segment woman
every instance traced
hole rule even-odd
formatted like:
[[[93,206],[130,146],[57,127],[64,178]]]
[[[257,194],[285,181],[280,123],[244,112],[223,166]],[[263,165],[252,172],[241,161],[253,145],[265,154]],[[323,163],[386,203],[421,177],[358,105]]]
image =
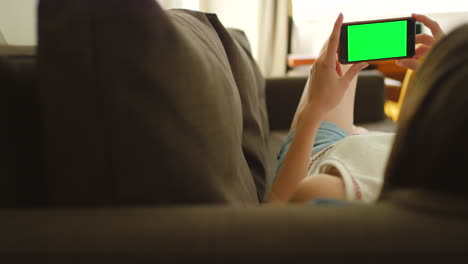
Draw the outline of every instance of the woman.
[[[384,171],[393,140],[393,133],[383,134],[370,133],[357,136],[348,136],[361,133],[353,124],[354,97],[358,72],[368,66],[367,62],[344,66],[337,63],[337,54],[340,30],[344,18],[341,13],[335,23],[331,36],[311,70],[310,75],[291,127],[291,131],[284,143],[280,153],[280,161],[277,177],[268,198],[268,202],[307,202],[317,198],[345,199],[350,200],[361,200],[365,202],[373,202],[378,198],[383,182]],[[424,34],[419,35],[415,38],[418,45],[414,58],[399,61],[398,65],[416,70],[419,68],[419,58],[425,55],[431,48],[437,40],[443,37],[443,33],[438,24],[424,15],[413,15],[415,19],[430,28],[434,37]],[[405,133],[399,132],[395,149],[392,154],[392,160],[396,160],[404,151],[397,152],[401,143],[404,139]],[[387,176],[391,178],[395,167],[389,166]],[[412,111],[408,110],[409,117]]]
[[[422,189],[446,193],[464,198],[468,198],[468,178],[465,173],[468,156],[466,152],[468,145],[468,140],[466,133],[468,126],[468,57],[468,24],[457,28],[445,37],[439,41],[427,57],[415,76],[413,87],[409,91],[403,104],[401,116],[394,143],[385,173],[385,190],[400,188]],[[410,60],[410,67],[417,68],[419,65]]]

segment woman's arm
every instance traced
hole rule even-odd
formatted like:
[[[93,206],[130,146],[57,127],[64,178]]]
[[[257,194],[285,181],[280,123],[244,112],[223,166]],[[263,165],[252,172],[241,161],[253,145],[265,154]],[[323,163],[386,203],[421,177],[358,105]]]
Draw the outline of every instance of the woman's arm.
[[[350,84],[360,70],[367,67],[367,63],[354,64],[344,75],[341,70],[341,66],[337,60],[337,53],[339,42],[341,23],[342,25],[344,15],[340,14],[335,23],[333,30],[327,43],[312,68],[310,73],[309,80],[308,95],[305,107],[300,111],[296,127],[296,132],[277,177],[273,185],[267,200],[269,202],[289,202],[299,183],[306,177],[308,168],[308,163],[313,146],[316,133],[325,115],[338,105]]]
[[[294,203],[301,203],[308,202],[316,198],[320,198],[337,199],[342,200],[346,198],[345,186],[342,178],[335,176],[327,174],[319,174],[312,177],[306,178],[299,184],[294,193],[290,201]]]
[[[297,186],[307,174],[307,166],[317,130],[322,120],[322,113],[307,108],[315,108],[311,105],[307,105],[301,113],[299,113],[299,119],[297,125],[295,134],[276,179],[273,185],[267,201],[270,202],[285,202],[289,201]]]

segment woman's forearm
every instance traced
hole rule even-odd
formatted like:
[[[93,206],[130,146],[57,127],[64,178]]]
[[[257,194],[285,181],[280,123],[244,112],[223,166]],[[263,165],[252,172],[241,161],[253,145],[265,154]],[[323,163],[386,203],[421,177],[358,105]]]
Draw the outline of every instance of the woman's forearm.
[[[341,26],[344,18],[340,12],[334,25],[331,35],[324,48],[312,67],[309,76],[308,93],[306,106],[302,109],[296,125],[296,132],[282,166],[279,171],[268,198],[268,202],[285,202],[289,201],[301,180],[307,175],[308,165],[316,134],[322,120],[325,114],[331,111],[339,104],[352,81],[357,75],[359,71],[368,66],[367,63],[359,63],[352,66],[345,72],[341,71],[341,66],[336,59],[339,45],[340,33]]]
[[[297,125],[295,134],[276,179],[273,185],[267,201],[270,202],[288,202],[299,184],[307,175],[308,165],[316,134],[322,120],[323,114],[317,111],[314,111],[313,106],[307,105],[300,114]]]

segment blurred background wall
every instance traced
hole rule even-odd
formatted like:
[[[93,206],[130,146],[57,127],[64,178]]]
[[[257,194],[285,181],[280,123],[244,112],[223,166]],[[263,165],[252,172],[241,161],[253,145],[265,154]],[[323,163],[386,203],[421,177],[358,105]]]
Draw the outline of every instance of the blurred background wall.
[[[346,21],[387,18],[391,17],[408,16],[415,12],[428,15],[439,22],[444,31],[448,32],[460,24],[468,22],[468,1],[454,0],[343,0],[179,0],[157,0],[165,9],[176,8],[184,8],[203,11],[217,14],[223,24],[227,27],[232,27],[244,30],[251,44],[253,55],[265,76],[279,76],[287,74],[287,68],[286,63],[288,54],[299,54],[313,57],[317,55],[328,36],[334,21],[339,13],[343,12]],[[37,45],[36,26],[36,9],[38,0],[0,0],[0,30],[6,42],[17,45]],[[423,28],[423,32],[431,34],[428,30]]]

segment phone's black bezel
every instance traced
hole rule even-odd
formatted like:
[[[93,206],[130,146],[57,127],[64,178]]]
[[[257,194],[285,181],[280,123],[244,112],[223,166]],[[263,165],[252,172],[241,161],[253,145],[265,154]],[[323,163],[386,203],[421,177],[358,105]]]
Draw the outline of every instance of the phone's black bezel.
[[[402,17],[398,18],[361,21],[355,22],[343,23],[340,30],[340,38],[338,54],[338,59],[341,64],[347,64],[363,62],[374,61],[386,60],[408,58],[413,57],[415,52],[415,47],[416,25],[416,20],[412,17]],[[348,62],[348,47],[347,45],[348,41],[347,30],[347,26],[351,25],[355,25],[377,23],[388,22],[392,22],[395,21],[408,21],[407,26],[407,56],[387,58],[383,58],[377,59],[356,61]]]

